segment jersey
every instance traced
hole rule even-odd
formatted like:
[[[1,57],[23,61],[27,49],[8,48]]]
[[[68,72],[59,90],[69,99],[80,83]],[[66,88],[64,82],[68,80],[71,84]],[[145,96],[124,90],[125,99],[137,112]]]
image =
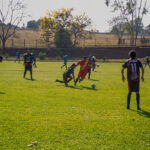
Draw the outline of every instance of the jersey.
[[[64,75],[69,76],[72,74],[74,74],[74,70],[71,66],[67,68],[67,69],[64,73]]]
[[[68,55],[65,55],[64,58],[64,63],[67,63],[68,59]]]
[[[139,62],[139,60],[135,58],[136,59],[130,59],[126,61],[123,65],[123,68],[127,68],[127,78],[129,82],[129,80],[134,81],[139,81],[140,75],[140,69],[138,69],[143,67],[143,66],[141,62],[140,60]]]
[[[33,60],[33,56],[31,54],[27,55],[28,54],[24,55],[24,64],[27,66],[32,66]]]
[[[78,61],[77,65],[80,65],[80,71],[87,71],[88,68],[90,64],[92,64],[91,60],[80,60],[82,61]]]
[[[21,54],[20,54],[19,50],[16,54],[18,59],[19,59]]]

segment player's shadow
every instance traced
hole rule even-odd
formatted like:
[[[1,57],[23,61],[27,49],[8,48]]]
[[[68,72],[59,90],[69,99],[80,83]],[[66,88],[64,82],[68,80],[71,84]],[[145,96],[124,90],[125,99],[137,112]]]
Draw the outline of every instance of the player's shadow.
[[[95,79],[94,79],[90,79],[90,81],[100,81]]]
[[[150,112],[143,110],[139,111],[137,113],[142,116],[149,118],[150,118]]]
[[[81,86],[82,89],[93,90],[93,91],[97,91],[97,89],[84,86]]]
[[[34,81],[38,81],[36,79],[24,78],[27,80]]]
[[[0,92],[0,94],[6,94],[4,92]]]

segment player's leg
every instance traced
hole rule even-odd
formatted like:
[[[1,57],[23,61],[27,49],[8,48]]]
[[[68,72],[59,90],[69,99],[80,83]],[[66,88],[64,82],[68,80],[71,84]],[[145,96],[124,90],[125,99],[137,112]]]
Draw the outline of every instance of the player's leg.
[[[30,66],[29,71],[30,71],[31,81],[33,79],[32,76],[32,66]]]
[[[129,80],[128,83],[128,92],[129,90],[127,97],[127,109],[130,109],[130,102],[131,98],[132,88],[133,86],[132,81]]]
[[[137,110],[141,110],[140,105],[140,96],[139,92],[136,92],[136,96],[137,104]]]
[[[129,92],[127,98],[127,109],[130,109],[130,102],[131,96],[131,92]]]
[[[24,78],[25,78],[27,70],[27,66],[25,66],[24,73]]]
[[[72,79],[72,77],[71,76],[67,77],[70,79],[67,79],[67,83],[71,81]]]

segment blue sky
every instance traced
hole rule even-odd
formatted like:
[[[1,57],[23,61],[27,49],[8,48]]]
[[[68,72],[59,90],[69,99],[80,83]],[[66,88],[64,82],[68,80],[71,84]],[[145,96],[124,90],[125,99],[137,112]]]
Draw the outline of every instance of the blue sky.
[[[32,15],[23,22],[26,22],[33,19],[34,20],[36,20],[45,15],[47,10],[52,10],[62,8],[71,8],[73,7],[75,9],[74,14],[80,14],[84,12],[91,18],[94,23],[95,28],[97,28],[100,32],[104,32],[109,30],[109,26],[108,22],[115,14],[111,12],[111,9],[105,6],[105,0],[25,0],[27,5],[27,10],[26,10],[29,15]],[[145,25],[146,25],[150,24],[150,13],[147,13],[149,14],[145,16],[143,20],[144,24]],[[150,0],[148,0],[148,4],[150,7]]]

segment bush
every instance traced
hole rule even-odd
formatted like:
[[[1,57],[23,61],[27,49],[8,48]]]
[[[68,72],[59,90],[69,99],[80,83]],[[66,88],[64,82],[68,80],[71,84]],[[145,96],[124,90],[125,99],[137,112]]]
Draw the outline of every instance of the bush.
[[[56,56],[56,60],[61,60],[62,59],[61,56]]]
[[[7,61],[9,57],[9,54],[5,54],[5,56],[4,56]]]
[[[46,56],[46,53],[42,52],[40,52],[38,57],[39,57],[40,60],[45,60]]]
[[[107,57],[105,55],[103,58],[104,63],[106,61]]]
[[[57,49],[58,48],[68,48],[72,47],[72,43],[70,34],[68,30],[61,28],[59,28],[56,32],[54,38],[54,43]]]

